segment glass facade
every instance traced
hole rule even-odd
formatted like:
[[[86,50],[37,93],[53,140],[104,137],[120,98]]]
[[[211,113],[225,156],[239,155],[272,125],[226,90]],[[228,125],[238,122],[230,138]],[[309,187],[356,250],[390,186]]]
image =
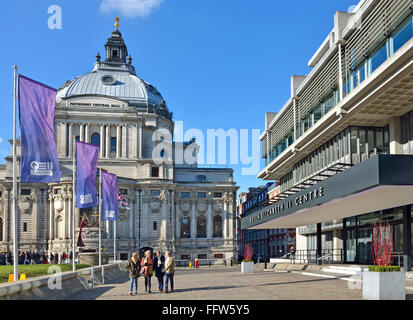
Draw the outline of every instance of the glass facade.
[[[293,166],[293,171],[281,178],[281,192],[285,191],[320,171],[336,163],[341,163],[356,164],[369,158],[379,153],[389,153],[390,149],[389,144],[389,126],[384,127],[349,127],[324,144]]]
[[[393,264],[397,265],[398,263],[397,257],[404,255],[404,236],[406,232],[403,229],[404,210],[410,210],[410,206],[406,207],[402,207],[379,211],[355,217],[345,219],[344,227],[345,243],[345,261],[348,262],[367,264],[373,263],[372,246],[372,228],[374,222],[387,222],[391,225],[393,232]]]
[[[401,128],[401,141],[403,154],[413,154],[413,112],[409,112],[401,117],[401,124],[400,122]]]
[[[370,54],[368,54],[366,58],[361,61],[354,61],[351,66],[351,71],[346,77],[343,88],[344,94],[348,94],[353,90],[377,69],[409,40],[413,37],[413,16],[409,15],[399,26],[398,25],[389,37],[385,41],[381,42],[373,48],[371,48]]]
[[[310,128],[319,120],[339,102],[339,94],[338,90],[334,90],[327,95],[324,100],[315,106],[312,110],[305,118],[301,120],[300,125],[300,134],[303,134]]]

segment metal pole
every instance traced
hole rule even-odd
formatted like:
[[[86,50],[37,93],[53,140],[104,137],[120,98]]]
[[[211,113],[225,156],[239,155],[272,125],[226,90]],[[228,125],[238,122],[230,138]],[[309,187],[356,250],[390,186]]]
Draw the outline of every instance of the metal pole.
[[[99,266],[103,265],[102,264],[102,253],[101,255],[102,248],[101,250],[102,246],[101,234],[102,234],[101,230],[102,226],[101,227],[102,211],[102,170],[103,169],[99,168],[99,243],[98,247],[99,253]]]
[[[16,145],[17,143],[16,139],[17,121],[17,108],[18,86],[18,81],[17,66],[13,66],[14,72],[14,92],[13,115],[13,263],[14,281],[18,281],[18,240],[17,217],[17,149]]]
[[[72,200],[73,198],[72,207],[72,259],[72,270],[76,272],[75,255],[76,244],[75,241],[75,233],[76,235],[75,228],[75,220],[76,216],[75,212],[76,204],[76,182],[75,184],[76,176],[76,160],[75,162],[76,156],[76,139],[74,135],[73,137],[73,179],[72,193],[73,191]]]
[[[116,239],[117,235],[116,234],[116,220],[114,220],[114,264],[116,261]]]

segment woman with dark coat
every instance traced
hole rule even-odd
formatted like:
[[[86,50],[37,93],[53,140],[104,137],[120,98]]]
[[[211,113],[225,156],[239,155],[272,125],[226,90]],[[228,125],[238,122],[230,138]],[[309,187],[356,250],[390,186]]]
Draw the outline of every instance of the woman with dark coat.
[[[135,251],[132,255],[131,259],[129,259],[127,267],[126,267],[129,272],[130,284],[130,288],[129,295],[134,295],[132,294],[133,290],[133,285],[135,282],[135,295],[138,294],[138,279],[140,275],[140,263],[139,258],[136,252]]]
[[[161,251],[157,251],[157,255],[154,258],[153,265],[155,273],[155,277],[156,276],[158,280],[158,284],[159,290],[161,293],[163,290],[164,273],[165,265],[165,257],[161,255]]]

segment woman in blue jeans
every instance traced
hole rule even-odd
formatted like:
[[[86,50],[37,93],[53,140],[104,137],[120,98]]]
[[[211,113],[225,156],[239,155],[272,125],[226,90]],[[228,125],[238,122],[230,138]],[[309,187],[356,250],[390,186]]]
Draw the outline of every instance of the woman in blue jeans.
[[[135,282],[135,294],[138,294],[138,279],[140,275],[140,263],[139,258],[136,252],[135,251],[132,255],[131,259],[129,259],[128,264],[126,268],[127,268],[129,272],[130,284],[130,288],[129,295],[133,295],[133,285]]]
[[[170,252],[166,252],[165,257],[166,257],[165,264],[165,281],[164,290],[161,292],[168,293],[168,282],[170,282],[171,286],[171,292],[174,292],[174,281],[175,263],[173,257],[172,258]]]

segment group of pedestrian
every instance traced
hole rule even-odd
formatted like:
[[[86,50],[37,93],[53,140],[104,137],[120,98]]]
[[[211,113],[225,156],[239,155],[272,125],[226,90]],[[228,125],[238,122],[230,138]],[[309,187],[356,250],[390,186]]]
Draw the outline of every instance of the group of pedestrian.
[[[143,276],[145,280],[145,292],[151,294],[151,281],[153,274],[157,278],[159,291],[164,293],[168,293],[168,283],[170,283],[171,292],[174,292],[174,280],[175,264],[174,260],[171,256],[170,252],[166,252],[164,257],[159,250],[152,260],[151,251],[146,251],[142,259],[139,258],[137,252],[133,253],[131,258],[128,262],[127,268],[129,272],[130,284],[130,288],[129,295],[133,295],[133,288],[135,285],[135,295],[138,294],[138,277]]]
[[[48,254],[45,252],[34,251],[28,250],[30,251],[18,251],[18,264],[22,265],[33,264],[57,264],[70,263],[72,258],[72,254],[70,251],[69,257],[64,251],[60,253],[55,251]],[[9,250],[4,252],[0,252],[0,265],[12,265],[14,260],[13,259],[13,253]]]

